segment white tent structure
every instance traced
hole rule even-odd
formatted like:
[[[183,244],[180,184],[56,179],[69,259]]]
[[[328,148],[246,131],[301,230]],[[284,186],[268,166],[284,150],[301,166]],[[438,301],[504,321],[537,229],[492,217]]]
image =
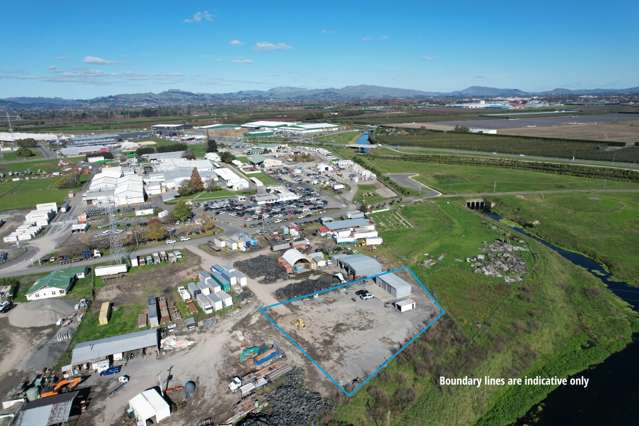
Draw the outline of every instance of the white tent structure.
[[[162,420],[170,416],[170,406],[161,396],[156,389],[149,389],[137,395],[129,401],[129,407],[135,415],[138,426],[147,426],[147,420],[151,420],[155,423],[159,423]]]

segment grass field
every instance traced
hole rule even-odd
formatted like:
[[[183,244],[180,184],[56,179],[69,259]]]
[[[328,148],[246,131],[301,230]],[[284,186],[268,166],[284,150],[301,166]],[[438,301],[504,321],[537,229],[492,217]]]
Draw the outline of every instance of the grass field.
[[[570,176],[524,170],[482,166],[460,165],[452,165],[423,162],[410,162],[399,160],[377,159],[371,156],[366,160],[384,173],[403,173],[412,172],[420,174],[415,179],[443,193],[448,194],[476,192],[493,192],[532,191],[562,189],[592,189],[615,188],[639,188],[638,184]]]
[[[266,186],[274,186],[281,185],[281,183],[277,180],[271,176],[265,173],[262,172],[258,173],[254,173],[245,175],[249,178],[253,178],[253,177],[258,179]]]
[[[6,161],[27,160],[32,160],[37,159],[42,157],[40,150],[36,148],[32,148],[31,150],[34,155],[30,157],[24,157],[18,156],[16,152],[6,152],[0,153],[0,162]]]
[[[634,146],[618,149],[608,149],[605,142],[591,142],[511,136],[485,135],[424,130],[414,130],[389,133],[385,130],[377,130],[373,137],[375,142],[391,145],[416,146],[421,147],[479,151],[552,157],[585,159],[592,160],[610,160],[634,162],[639,161],[639,148]]]
[[[26,180],[15,182],[4,182],[0,183],[0,211],[4,211],[18,209],[24,209],[33,208],[36,203],[55,202],[61,202],[66,198],[70,190],[68,189],[57,189],[54,179],[34,179],[26,181]]]
[[[375,185],[359,185],[358,189],[353,201],[357,204],[374,205],[385,201],[387,200],[376,193],[376,189]]]
[[[325,142],[332,143],[347,144],[354,143],[357,138],[363,133],[355,130],[356,131],[341,132],[341,133],[325,135],[314,138],[317,142]]]
[[[30,170],[35,171],[41,170],[45,172],[50,172],[54,171],[59,170],[58,164],[58,160],[53,159],[51,160],[38,160],[32,161],[28,160],[20,162],[12,163],[4,163],[0,162],[0,172],[21,172]]]
[[[583,193],[575,194],[515,197],[501,197],[496,200],[498,213],[523,225],[538,220],[539,225],[529,229],[545,239],[567,248],[581,252],[606,264],[615,277],[635,285],[639,285],[639,263],[637,259],[637,249],[639,245],[639,194],[619,194]]]
[[[387,225],[379,228],[386,243],[374,254],[385,258],[387,266],[407,264],[413,267],[447,312],[440,322],[421,337],[354,398],[342,401],[335,413],[335,420],[341,424],[373,424],[381,422],[389,425],[424,424],[424,418],[431,425],[509,425],[552,391],[551,387],[485,386],[481,388],[438,386],[439,377],[509,377],[566,375],[575,373],[619,350],[629,342],[633,331],[637,330],[637,315],[622,301],[603,288],[597,279],[532,240],[526,242],[531,251],[525,256],[529,264],[529,272],[522,283],[510,285],[496,279],[473,273],[463,259],[479,253],[482,243],[503,236],[507,231],[454,202],[441,200],[409,206],[396,212],[413,227],[402,224],[391,212],[373,216],[374,220],[383,219]],[[427,257],[438,261],[428,269],[422,263]]]
[[[121,306],[114,306],[110,320],[108,324],[103,326],[98,324],[98,317],[100,306],[94,306],[86,313],[73,339],[71,346],[84,341],[94,340],[126,333],[138,330],[137,325],[137,321],[138,315],[146,308],[141,305],[123,305]]]

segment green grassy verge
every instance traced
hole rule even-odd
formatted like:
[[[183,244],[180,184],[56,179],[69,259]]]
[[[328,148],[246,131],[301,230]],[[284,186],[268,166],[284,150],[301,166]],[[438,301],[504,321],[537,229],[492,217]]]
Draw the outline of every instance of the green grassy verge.
[[[58,160],[54,159],[50,160],[40,160],[30,161],[28,160],[20,162],[10,163],[0,163],[0,172],[21,172],[30,171],[37,172],[35,171],[51,172],[59,170],[58,164]]]
[[[370,155],[365,160],[383,173],[418,173],[415,179],[446,194],[474,192],[493,192],[532,191],[566,189],[602,189],[625,188],[639,188],[639,184],[628,182],[622,182],[596,178],[587,178],[525,170],[504,168],[489,166],[457,165],[376,158]]]
[[[601,149],[609,144],[605,142],[581,141],[511,136],[490,135],[422,130],[404,130],[381,128],[375,132],[373,138],[375,142],[391,145],[416,146],[421,147],[478,151],[565,158],[574,158],[593,160],[611,160],[635,162],[639,160],[639,147],[629,147],[613,150]]]
[[[496,199],[497,211],[520,224],[530,224],[539,220],[539,225],[531,227],[530,231],[558,245],[579,251],[606,264],[615,277],[635,285],[639,285],[639,262],[637,262],[636,251],[639,246],[639,194],[580,193],[580,194],[531,195],[523,197],[501,197]]]
[[[314,138],[315,141],[322,142],[343,144],[347,144],[354,143],[357,138],[363,133],[359,131],[349,131],[345,132],[334,134],[325,135]]]
[[[420,338],[353,398],[340,401],[333,419],[341,424],[372,424],[382,421],[390,425],[423,424],[426,418],[430,425],[473,424],[500,425],[510,424],[551,391],[553,387],[487,386],[480,388],[438,386],[439,376],[452,377],[509,377],[565,375],[573,374],[601,361],[630,342],[632,333],[639,328],[637,316],[628,305],[606,290],[597,279],[534,241],[527,239],[529,272],[523,282],[515,285],[473,273],[464,261],[466,257],[478,254],[482,243],[506,235],[509,231],[452,201],[437,200],[374,216],[374,220],[386,223],[379,227],[385,243],[375,254],[384,257],[388,266],[408,264],[417,272],[447,312],[440,322]],[[414,226],[402,225],[402,220],[389,220],[395,212]],[[437,259],[437,263],[428,269],[422,265],[426,258]]]
[[[372,205],[385,202],[387,200],[376,193],[376,189],[375,185],[359,185],[358,189],[353,201],[357,204]]]

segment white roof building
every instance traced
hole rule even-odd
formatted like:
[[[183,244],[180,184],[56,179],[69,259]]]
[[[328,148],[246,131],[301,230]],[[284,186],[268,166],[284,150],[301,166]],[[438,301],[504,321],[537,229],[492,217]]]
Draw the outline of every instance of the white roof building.
[[[249,189],[249,184],[248,180],[241,177],[230,169],[225,167],[223,168],[217,168],[213,170],[216,175],[222,180],[223,180],[226,186],[231,189],[237,191],[245,190]]]
[[[158,423],[171,415],[169,405],[161,396],[156,389],[149,389],[137,395],[129,401],[129,406],[135,415],[137,421],[137,425],[147,425],[147,421],[150,420],[154,423]]]

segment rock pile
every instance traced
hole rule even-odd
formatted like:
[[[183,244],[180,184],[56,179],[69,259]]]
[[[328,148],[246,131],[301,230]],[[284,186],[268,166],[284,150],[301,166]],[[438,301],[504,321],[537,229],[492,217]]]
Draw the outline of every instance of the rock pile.
[[[270,284],[278,281],[287,279],[288,275],[284,269],[277,263],[277,259],[271,256],[261,255],[256,257],[234,263],[234,266],[239,270],[251,278],[260,280],[258,281],[263,284]]]
[[[507,283],[513,283],[522,281],[527,271],[527,265],[525,260],[521,257],[520,253],[529,250],[524,245],[524,241],[518,240],[521,245],[512,244],[505,240],[499,239],[484,246],[481,253],[476,256],[472,257],[466,259],[475,273],[501,278]]]

